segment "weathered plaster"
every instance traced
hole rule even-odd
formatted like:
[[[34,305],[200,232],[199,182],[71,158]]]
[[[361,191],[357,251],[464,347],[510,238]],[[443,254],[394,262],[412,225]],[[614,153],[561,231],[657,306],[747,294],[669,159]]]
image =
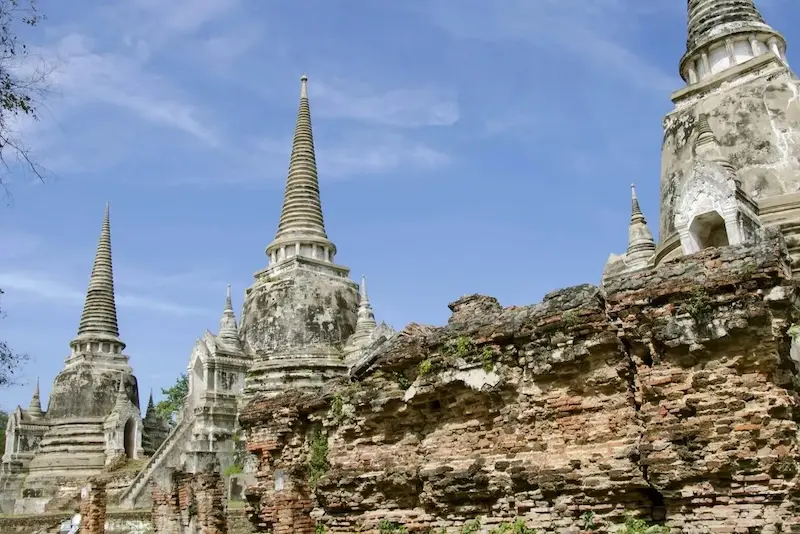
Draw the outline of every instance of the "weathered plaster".
[[[698,116],[702,113],[709,114],[709,122],[721,146],[723,152],[735,169],[742,183],[742,189],[756,201],[800,191],[800,83],[785,66],[735,87],[720,87],[685,105],[679,107],[664,118],[665,131],[662,150],[660,242],[670,238],[675,232],[674,220],[679,194],[690,174],[694,161],[691,142]]]

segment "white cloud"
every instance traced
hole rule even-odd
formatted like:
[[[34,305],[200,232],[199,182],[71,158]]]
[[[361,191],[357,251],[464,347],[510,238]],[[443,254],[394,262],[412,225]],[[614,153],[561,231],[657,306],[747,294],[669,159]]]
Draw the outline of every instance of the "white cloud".
[[[397,136],[389,136],[372,143],[363,143],[355,142],[318,150],[318,159],[323,176],[341,179],[367,174],[379,174],[396,171],[401,169],[430,170],[447,165],[451,161],[448,155],[424,144]]]
[[[235,14],[237,8],[240,4],[240,0],[174,0],[167,3],[156,0],[126,0],[128,1],[110,3],[97,9],[97,14],[101,16],[104,23],[114,27],[122,38],[129,43],[145,43],[150,50],[157,50],[169,45],[182,38],[194,36],[206,27]]]
[[[482,0],[431,0],[423,12],[425,17],[456,38],[522,42],[556,54],[568,53],[575,58],[583,60],[588,66],[612,73],[623,78],[629,83],[646,90],[653,90],[661,93],[675,89],[678,77],[664,72],[633,49],[624,44],[626,36],[638,30],[637,20],[641,17],[658,11],[675,15],[675,2],[670,0],[649,0],[645,2],[626,0],[541,0],[505,0],[501,2],[486,2]]]
[[[320,180],[333,179],[342,180],[370,174],[384,174],[402,169],[420,171],[435,169],[449,164],[452,160],[449,155],[426,144],[399,134],[370,132],[337,138],[333,143],[316,143],[315,147]],[[281,183],[286,177],[291,147],[291,139],[287,138],[282,140],[270,139],[261,140],[258,144],[258,151],[255,160],[262,170],[265,165],[274,173],[278,172]],[[250,172],[249,176],[263,180],[263,174],[254,175]]]
[[[180,86],[184,73],[189,79],[210,69],[223,70],[244,54],[251,58],[264,32],[242,17],[241,0],[179,0],[168,5],[152,0],[129,0],[122,3],[100,7],[90,14],[91,25],[69,27],[69,32],[47,46],[34,49],[34,54],[57,67],[50,79],[55,90],[40,122],[19,124],[24,139],[30,140],[43,166],[56,173],[95,175],[112,171],[119,163],[137,158],[135,144],[149,143],[147,155],[154,161],[161,151],[175,150],[173,159],[185,161],[186,175],[159,176],[159,185],[189,184],[212,187],[224,184],[274,184],[284,181],[291,140],[276,149],[252,154],[252,134],[239,124],[223,125],[230,118],[220,111],[215,117],[213,105],[205,105],[195,86]],[[310,88],[314,121],[337,120],[334,129],[342,134],[317,146],[322,176],[340,179],[403,169],[415,170],[436,168],[449,163],[449,156],[422,140],[396,134],[398,129],[452,126],[461,118],[455,90],[412,84],[393,89],[380,81],[365,83],[323,76],[323,80],[312,80]],[[118,113],[103,113],[110,108],[128,114],[139,122],[123,124]],[[210,84],[240,83],[217,76]],[[294,98],[280,106],[296,106]],[[187,147],[186,139],[200,141]],[[181,67],[164,71],[172,63]],[[274,135],[269,130],[255,135]],[[162,130],[151,133],[152,125]],[[193,60],[204,57],[202,65]]]
[[[79,304],[83,302],[85,297],[85,290],[80,290],[49,275],[26,270],[25,272],[19,271],[12,271],[0,272],[0,286],[9,296],[15,292],[20,292],[34,298],[49,301]],[[138,296],[122,294],[116,294],[116,302],[118,306],[141,309],[179,316],[190,315],[207,314],[208,310],[183,305],[146,296]]]
[[[453,91],[429,88],[403,88],[384,91],[378,91],[364,84],[351,81],[318,82],[311,80],[309,90],[309,96],[311,100],[315,117],[322,118],[347,119],[382,125],[401,127],[451,126],[459,120],[459,108]]]
[[[87,36],[73,33],[62,38],[52,50],[40,50],[44,57],[50,56],[57,66],[50,79],[62,95],[64,104],[76,106],[84,106],[99,103],[113,105],[131,112],[143,120],[177,129],[193,136],[207,144],[214,146],[219,143],[216,133],[207,125],[198,108],[187,101],[187,97],[174,88],[163,78],[146,71],[138,59],[117,53],[93,52],[93,44]]]
[[[160,273],[138,268],[123,265],[114,267],[115,275],[115,284],[120,287],[159,289],[164,288],[218,287],[220,294],[224,294],[226,284],[221,281],[222,276],[219,272],[210,270],[196,270],[173,273]]]

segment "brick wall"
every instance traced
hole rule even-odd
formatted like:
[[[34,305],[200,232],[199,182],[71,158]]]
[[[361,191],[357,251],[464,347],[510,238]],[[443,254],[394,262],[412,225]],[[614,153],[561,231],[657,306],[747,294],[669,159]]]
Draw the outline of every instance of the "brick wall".
[[[189,472],[182,470],[174,470],[154,480],[152,488],[152,522],[155,534],[228,534],[228,523],[224,484],[217,464],[205,464],[199,469],[193,469]]]
[[[333,383],[316,395],[290,391],[276,398],[254,398],[239,417],[248,434],[247,448],[257,457],[257,482],[246,491],[251,521],[259,532],[313,534],[317,520],[331,533],[376,532],[382,519],[413,531],[457,532],[479,520],[483,532],[520,519],[530,528],[567,533],[593,523],[598,532],[614,532],[630,515],[669,527],[674,532],[800,532],[799,366],[789,356],[789,326],[800,322],[794,303],[798,296],[789,272],[785,248],[780,237],[768,237],[757,246],[713,249],[605,283],[603,290],[587,285],[554,292],[534,306],[503,308],[491,297],[472,296],[454,303],[449,325],[439,328],[411,325],[377,349],[372,362],[351,379]],[[325,439],[325,460],[312,467],[310,436],[317,428]]]
[[[106,483],[100,480],[96,480],[89,483],[87,487],[88,491],[87,498],[82,500],[81,505],[81,522],[79,534],[105,534],[107,500],[106,491]]]

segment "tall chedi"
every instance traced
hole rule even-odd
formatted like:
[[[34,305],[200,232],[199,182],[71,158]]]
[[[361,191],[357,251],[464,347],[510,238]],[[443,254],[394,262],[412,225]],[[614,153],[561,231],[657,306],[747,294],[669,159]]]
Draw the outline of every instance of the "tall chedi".
[[[359,286],[349,279],[349,269],[334,263],[336,247],[327,235],[324,224],[312,130],[306,76],[301,77],[301,94],[282,209],[276,235],[266,249],[270,266],[255,274],[255,282],[246,292],[240,328],[246,351],[254,359],[245,384],[245,399],[257,394],[271,395],[288,388],[314,388],[346,371],[342,350],[346,341],[355,331],[359,298]]]
[[[118,455],[136,457],[141,454],[142,421],[139,413],[138,386],[126,356],[122,352],[126,346],[119,336],[114,290],[109,209],[107,205],[77,335],[70,344],[71,354],[66,360],[64,368],[55,378],[44,417],[48,427],[29,466],[29,472],[24,485],[23,496],[42,505],[60,488],[64,487],[63,480],[74,480],[78,483],[99,472]],[[28,411],[40,411],[34,407]]]
[[[687,49],[680,62],[679,72],[686,85],[671,96],[675,109],[664,118],[664,137],[662,151],[660,240],[655,259],[657,263],[719,243],[733,243],[748,239],[753,227],[779,225],[786,236],[796,273],[800,272],[800,174],[800,84],[786,62],[786,42],[782,35],[767,23],[752,0],[688,0]]]

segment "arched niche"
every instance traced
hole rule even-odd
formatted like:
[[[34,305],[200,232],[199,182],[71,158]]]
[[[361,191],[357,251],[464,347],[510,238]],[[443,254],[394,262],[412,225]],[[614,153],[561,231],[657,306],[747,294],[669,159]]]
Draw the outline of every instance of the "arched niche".
[[[712,247],[721,247],[730,245],[725,219],[716,211],[712,211],[696,216],[689,227],[689,231],[692,238],[697,245],[697,249],[701,250]]]

